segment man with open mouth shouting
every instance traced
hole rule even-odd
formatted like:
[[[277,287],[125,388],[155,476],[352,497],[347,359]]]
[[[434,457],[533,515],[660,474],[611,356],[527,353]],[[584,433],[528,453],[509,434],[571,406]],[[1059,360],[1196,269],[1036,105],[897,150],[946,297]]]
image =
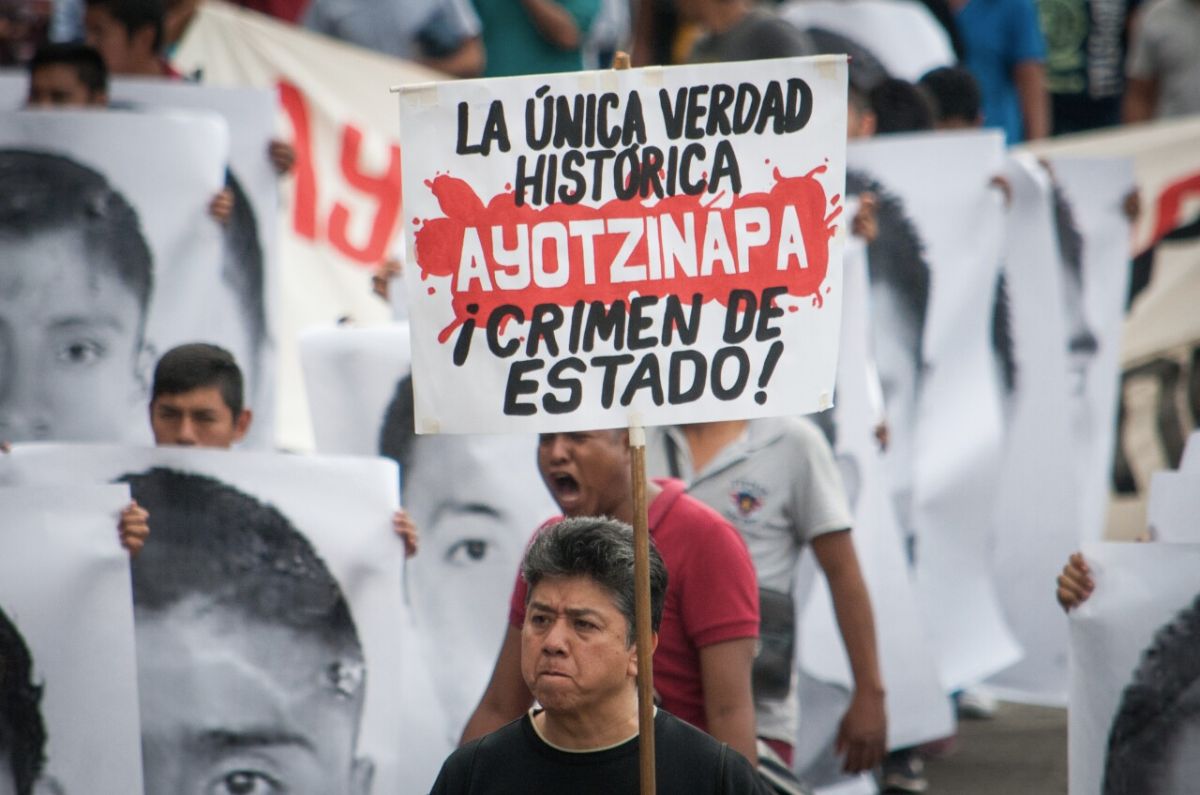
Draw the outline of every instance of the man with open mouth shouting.
[[[646,483],[650,534],[670,574],[654,666],[654,687],[665,710],[705,731],[755,762],[755,723],[750,679],[760,623],[756,575],[743,540],[722,516],[685,493],[682,482],[672,479],[659,479]],[[628,435],[623,429],[542,434],[538,446],[538,468],[554,500],[566,517],[607,516],[632,525],[634,508]],[[527,583],[518,575],[510,606],[509,625],[489,685],[463,733],[463,742],[473,740],[521,717],[534,701],[520,669],[521,629],[525,621]]]

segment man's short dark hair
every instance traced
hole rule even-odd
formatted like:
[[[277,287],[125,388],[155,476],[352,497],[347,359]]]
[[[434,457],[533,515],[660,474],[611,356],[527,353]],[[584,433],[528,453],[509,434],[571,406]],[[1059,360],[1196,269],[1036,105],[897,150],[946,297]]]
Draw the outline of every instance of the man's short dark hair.
[[[1104,795],[1154,795],[1161,792],[1161,780],[1168,772],[1166,762],[1180,729],[1188,722],[1200,722],[1200,617],[1200,594],[1191,604],[1157,632],[1151,644],[1145,651],[1131,683],[1125,688],[1109,734],[1103,788]]]
[[[406,373],[398,382],[392,398],[386,408],[379,435],[379,454],[398,462],[403,474],[412,462],[412,451],[415,438],[414,400],[413,385],[411,375]]]
[[[31,76],[38,70],[45,67],[61,64],[72,68],[80,81],[91,94],[107,93],[108,87],[108,70],[100,54],[95,48],[80,42],[44,43],[35,52],[28,64],[28,71]]]
[[[153,48],[158,51],[162,45],[164,34],[164,22],[166,7],[163,0],[84,0],[88,8],[97,7],[105,9],[111,16],[119,22],[126,31],[127,35],[131,36],[142,28],[149,26],[154,30]]]
[[[527,605],[535,586],[546,577],[589,577],[608,592],[627,621],[627,644],[632,644],[636,638],[633,530],[628,524],[610,518],[578,517],[562,520],[540,532],[527,551],[522,566],[522,575],[528,586],[526,597]],[[661,624],[668,578],[667,570],[655,546],[650,542],[650,559],[651,628],[657,633]]]
[[[0,609],[0,757],[6,752],[9,758],[17,795],[31,795],[44,766],[47,735],[40,708],[42,688],[33,682],[32,674],[33,666],[32,657],[22,635],[2,609]]]
[[[98,172],[63,155],[22,149],[0,149],[0,245],[7,241],[29,239],[39,234],[76,232],[82,235],[86,250],[95,253],[79,266],[90,267],[94,261],[107,270],[135,295],[140,309],[139,336],[143,328],[153,282],[151,252],[144,236],[137,213],[125,197]]]
[[[896,78],[887,78],[872,88],[869,94],[870,104],[876,118],[876,132],[881,134],[926,131],[934,128],[934,111],[931,101],[922,89],[904,80]]]
[[[139,611],[164,612],[195,597],[256,622],[287,628],[340,654],[362,661],[362,648],[350,609],[338,583],[311,544],[279,510],[211,477],[158,467],[139,474],[126,475],[118,480],[129,483],[133,497],[153,516],[153,538],[132,562],[133,603]]]
[[[931,70],[921,77],[918,83],[925,90],[932,101],[937,121],[960,121],[969,125],[975,125],[980,118],[982,98],[978,83],[970,71],[961,67],[944,66]]]
[[[203,388],[216,387],[236,420],[244,405],[244,377],[231,352],[218,346],[207,343],[189,343],[172,348],[159,359],[154,373],[151,402],[164,395],[177,395]]]

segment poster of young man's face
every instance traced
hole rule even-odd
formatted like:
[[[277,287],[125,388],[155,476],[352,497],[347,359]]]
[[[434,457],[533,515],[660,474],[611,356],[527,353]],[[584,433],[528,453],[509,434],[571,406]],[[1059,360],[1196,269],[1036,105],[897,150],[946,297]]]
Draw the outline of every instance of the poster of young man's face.
[[[1063,496],[1076,492],[1068,381],[1067,318],[1064,296],[1063,240],[1070,240],[1070,214],[1045,167],[1029,155],[1008,156],[1004,172],[1009,184],[1002,283],[994,310],[996,335],[1009,355],[996,358],[1004,397],[1004,458],[993,511],[993,564],[1004,614],[1025,652],[1022,660],[991,679],[991,684],[1016,693],[1023,700],[1062,704],[1066,701],[1067,639],[1062,631],[1062,612],[1054,601],[1045,599],[1044,584],[1054,580],[1067,556],[1079,547],[1078,504]]]
[[[991,524],[977,506],[993,504],[1002,433],[1000,395],[992,330],[992,308],[999,269],[1003,228],[1002,194],[989,184],[1002,168],[1003,144],[996,131],[889,136],[853,143],[848,149],[848,193],[874,192],[878,200],[878,236],[868,249],[874,352],[881,380],[890,436],[885,462],[896,509],[904,533],[911,538],[919,592],[940,661],[943,684],[951,689],[970,683],[1014,661],[1020,653],[1002,620],[989,572],[987,539]]]
[[[73,485],[0,487],[0,792],[4,795],[74,795],[78,793],[142,793],[142,770],[139,740],[134,630],[127,554],[120,546],[116,529],[118,513],[130,500],[125,485]]]
[[[274,90],[218,87],[183,81],[124,77],[114,79],[110,88],[111,101],[118,107],[127,106],[146,113],[171,113],[179,109],[216,112],[228,123],[229,151],[226,183],[234,199],[229,219],[221,224],[222,252],[220,276],[227,295],[213,305],[210,320],[214,332],[223,332],[221,344],[232,352],[246,375],[247,404],[254,409],[254,420],[242,445],[251,448],[271,447],[275,428],[275,335],[279,278],[277,266],[279,242],[278,199],[280,179],[267,153],[275,134],[278,100]]]
[[[855,519],[851,534],[875,614],[881,672],[888,685],[887,700],[889,747],[909,747],[953,732],[953,717],[939,681],[936,662],[906,562],[904,544],[894,512],[874,430],[877,417],[868,395],[868,282],[864,248],[860,240],[848,243],[843,264],[844,298],[835,408],[814,417],[834,448]],[[840,721],[851,699],[853,679],[823,575],[808,556],[801,570],[816,577],[815,587],[808,588],[809,577],[801,575],[796,593],[808,595],[798,611],[797,686],[802,707],[796,745],[797,769],[812,786],[828,786],[843,780],[840,760],[821,758],[832,747]],[[808,690],[820,691],[812,703],[805,699]]]
[[[302,338],[301,351],[318,449],[327,452],[388,456],[400,462],[404,505],[421,531],[421,553],[409,563],[409,592],[421,636],[426,641],[439,709],[446,715],[447,742],[453,744],[486,686],[506,627],[508,596],[532,529],[557,512],[538,474],[535,461],[536,439],[523,435],[414,435],[406,323],[384,328],[335,328],[311,331]]]
[[[7,364],[0,373],[0,437],[12,441],[148,441],[148,388],[157,355],[182,342],[210,341],[239,352],[255,349],[245,341],[247,324],[221,321],[222,316],[242,317],[242,306],[229,287],[232,269],[224,267],[227,228],[210,215],[209,203],[225,183],[228,131],[222,119],[213,114],[65,110],[5,113],[0,120],[0,268],[0,349]]]
[[[1059,226],[1070,396],[1075,445],[1081,533],[1084,539],[1098,539],[1103,535],[1115,435],[1120,359],[1126,299],[1129,285],[1131,224],[1125,214],[1124,201],[1134,188],[1133,161],[1127,158],[1056,158],[1050,160],[1065,216]]]
[[[1200,591],[1195,574],[1200,568],[1200,544],[1135,543],[1101,543],[1084,545],[1083,552],[1097,583],[1092,598],[1072,612],[1070,626],[1072,661],[1069,739],[1069,778],[1071,795],[1141,793],[1145,795],[1182,795],[1193,792],[1200,769]]]
[[[24,482],[71,478],[77,482],[124,481],[137,503],[150,513],[150,539],[131,565],[136,625],[142,744],[147,795],[189,792],[284,792],[339,795],[397,792],[432,781],[440,757],[428,760],[418,728],[404,719],[406,616],[402,596],[403,545],[390,527],[397,502],[396,469],[390,462],[367,459],[301,457],[205,450],[36,445],[15,447],[8,463],[15,478]]]

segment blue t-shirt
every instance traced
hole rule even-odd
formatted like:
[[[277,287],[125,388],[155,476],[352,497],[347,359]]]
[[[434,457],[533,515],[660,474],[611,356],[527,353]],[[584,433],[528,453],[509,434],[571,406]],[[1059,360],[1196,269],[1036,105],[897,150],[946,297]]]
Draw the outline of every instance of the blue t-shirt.
[[[1025,61],[1044,61],[1046,49],[1034,0],[970,0],[956,15],[956,24],[966,49],[966,64],[979,83],[982,95],[985,126],[1003,128],[1009,145],[1023,140],[1023,121],[1013,75],[1014,66]]]

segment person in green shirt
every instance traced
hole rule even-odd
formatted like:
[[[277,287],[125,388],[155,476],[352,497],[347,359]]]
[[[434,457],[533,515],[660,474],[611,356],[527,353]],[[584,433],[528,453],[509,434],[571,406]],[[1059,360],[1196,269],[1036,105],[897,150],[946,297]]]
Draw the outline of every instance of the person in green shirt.
[[[485,77],[491,77],[574,71],[583,69],[582,48],[588,32],[600,8],[601,0],[472,0],[482,24],[482,35],[486,58]]]

